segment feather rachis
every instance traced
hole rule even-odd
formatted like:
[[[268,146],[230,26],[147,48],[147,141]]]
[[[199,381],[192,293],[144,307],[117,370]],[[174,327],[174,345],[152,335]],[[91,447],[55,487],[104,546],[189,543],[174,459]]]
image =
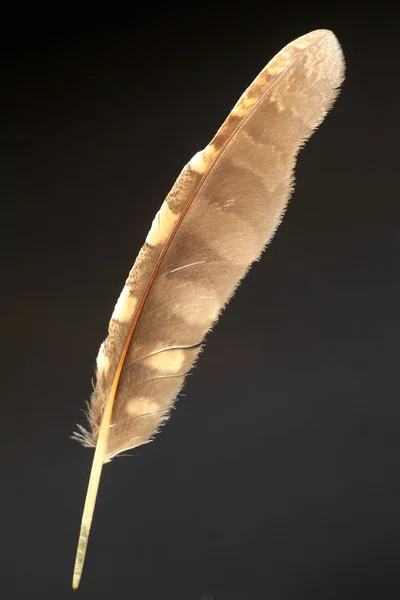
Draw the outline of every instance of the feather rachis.
[[[107,461],[119,453],[150,441],[166,419],[190,369],[196,360],[204,340],[254,261],[258,260],[278,227],[293,189],[293,173],[297,154],[333,104],[345,71],[339,43],[331,32],[320,30],[299,38],[284,48],[266,67],[241,97],[209,145],[186,165],[156,216],[151,229],[127,280],[110,322],[108,336],[98,352],[96,384],[89,408],[90,431],[79,434],[87,445],[96,445],[97,478],[100,460]],[[83,565],[82,545],[78,569]],[[88,528],[83,533],[87,544]]]

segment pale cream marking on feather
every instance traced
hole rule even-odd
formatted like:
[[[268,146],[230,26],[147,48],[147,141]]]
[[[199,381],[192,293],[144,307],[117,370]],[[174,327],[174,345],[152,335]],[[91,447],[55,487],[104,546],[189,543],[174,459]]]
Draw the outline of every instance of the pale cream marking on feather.
[[[251,108],[257,103],[261,96],[261,94],[256,94],[249,96],[255,83],[261,83],[263,76],[267,75],[272,79],[285,71],[293,62],[293,45],[289,49],[287,48],[283,49],[275,58],[273,64],[267,66],[259,75],[253,83],[242,95],[234,107],[231,113],[233,115],[241,118],[246,116]],[[296,44],[296,47],[300,52],[305,49],[310,45],[310,39],[305,39]]]
[[[159,410],[159,404],[150,397],[143,396],[135,398],[128,400],[126,407],[126,412],[131,416],[138,416],[144,413],[153,413]]]
[[[306,92],[298,92],[295,97],[294,102],[289,100],[294,93],[293,90],[293,82],[290,75],[280,81],[280,86],[278,86],[272,90],[270,97],[271,102],[275,103],[275,106],[279,113],[286,111],[290,112],[294,116],[301,119],[303,122],[311,128],[315,118],[315,114],[311,104],[311,112],[307,105],[308,101]],[[307,58],[307,53],[305,53],[303,60],[303,65],[305,65]],[[310,76],[311,77],[316,80],[314,71]]]
[[[168,374],[171,373],[178,373],[182,367],[185,363],[186,356],[184,350],[177,349],[175,350],[170,350],[166,352],[160,353],[155,354],[149,357],[146,361],[151,368]]]
[[[258,97],[254,96],[250,97],[247,91],[246,93],[242,96],[234,107],[231,114],[238,117],[242,117],[246,116],[249,111],[258,101]]]
[[[171,270],[170,273],[171,274],[177,271],[185,269],[190,267],[193,266],[206,263],[205,259],[201,261],[198,261],[190,263],[186,265],[181,266]]]
[[[167,201],[164,201],[160,209],[156,215],[146,239],[146,243],[152,246],[165,243],[172,232],[173,228],[179,217],[179,213],[174,213],[169,206]]]
[[[112,319],[124,323],[129,322],[133,315],[136,308],[138,302],[136,297],[132,295],[130,287],[125,285],[122,291],[115,307],[112,315]]]
[[[325,74],[327,64],[326,57],[321,61],[322,69],[318,62],[318,58],[316,55],[316,48],[318,44],[318,36],[322,40],[326,34],[316,36],[316,46],[311,45],[314,40],[310,41],[302,40],[297,46],[304,53],[300,53],[297,58],[301,57],[302,63],[302,67],[305,72],[305,78],[309,78],[313,80],[313,85],[322,78]],[[280,85],[272,88],[270,95],[271,101],[276,103],[276,107],[279,113],[285,110],[290,109],[295,116],[301,114],[303,122],[306,122],[303,113],[296,113],[288,99],[287,93],[291,90],[293,73],[290,76],[280,80]],[[307,100],[307,90],[303,90],[301,94]],[[310,119],[310,124],[313,124],[313,115]],[[292,61],[292,56],[289,62],[288,67]],[[272,68],[269,72],[273,73]],[[290,56],[288,55],[285,60]]]
[[[281,184],[287,170],[285,156],[282,149],[274,143],[274,145],[261,143],[253,139],[246,131],[242,130],[240,133],[241,141],[240,145],[232,157],[231,162],[234,167],[244,168],[257,177],[262,179],[263,185],[268,192],[272,192],[276,189],[277,185]],[[269,164],[272,173],[269,178],[265,178],[265,153],[267,149],[270,156]],[[234,199],[229,199],[223,202],[223,207],[227,207],[234,202]],[[253,156],[250,163],[248,159],[249,155]]]
[[[285,71],[293,62],[294,57],[293,52],[293,48],[291,48],[290,51],[284,50],[278,54],[279,59],[271,65],[267,67],[268,74],[272,77],[279,75]],[[300,52],[299,53],[305,49],[309,46],[309,42],[305,42],[297,46]]]
[[[222,206],[224,207],[222,208],[226,208],[228,209],[232,207],[235,203],[235,198],[230,198],[225,201],[224,202]]]
[[[210,207],[220,212],[222,212],[227,209],[231,208],[235,203],[235,198],[228,198],[221,203],[221,201],[214,202],[210,203]],[[246,167],[247,169],[247,164]]]
[[[211,286],[192,281],[186,292],[185,301],[185,312],[183,316],[179,299],[176,300],[171,308],[175,314],[183,317],[188,324],[201,325],[214,321],[218,314],[221,307],[220,299]]]
[[[105,352],[105,342],[103,342],[100,347],[96,362],[97,367],[97,371],[99,375],[106,375],[107,372],[110,366],[110,362],[108,357]]]
[[[213,144],[210,144],[203,149],[203,150],[196,153],[189,162],[189,166],[197,173],[201,175],[205,173],[211,164],[217,153],[217,151]]]
[[[278,113],[282,112],[288,108],[287,98],[285,94],[286,90],[282,93],[282,88],[286,83],[286,88],[291,87],[287,81],[282,83],[282,80],[280,85],[275,88],[271,91],[270,98],[270,103],[275,103]]]

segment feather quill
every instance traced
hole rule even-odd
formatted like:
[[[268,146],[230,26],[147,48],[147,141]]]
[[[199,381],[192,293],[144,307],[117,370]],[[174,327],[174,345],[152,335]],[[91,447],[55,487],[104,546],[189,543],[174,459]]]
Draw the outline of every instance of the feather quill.
[[[209,145],[195,155],[182,171],[156,216],[145,242],[129,275],[112,315],[107,338],[100,348],[97,360],[96,383],[88,409],[89,429],[74,435],[86,445],[96,447],[83,516],[73,578],[73,588],[79,585],[101,472],[103,464],[122,452],[149,442],[166,419],[189,371],[197,359],[206,335],[254,261],[258,259],[279,225],[293,188],[293,172],[298,152],[332,106],[344,77],[344,62],[341,48],[334,34],[327,30],[316,30],[293,41],[272,59],[241,97]]]

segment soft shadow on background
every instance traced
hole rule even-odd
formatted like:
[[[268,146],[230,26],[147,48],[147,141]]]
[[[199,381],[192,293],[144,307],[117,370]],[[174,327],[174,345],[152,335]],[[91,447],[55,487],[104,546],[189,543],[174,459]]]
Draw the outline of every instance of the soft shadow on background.
[[[1,218],[2,327],[1,586],[5,598],[69,598],[76,542],[92,454],[69,439],[76,422],[84,423],[83,404],[90,394],[95,359],[117,297],[158,208],[184,164],[209,141],[243,91],[273,55],[294,38],[316,28],[332,28],[342,44],[347,62],[347,78],[337,105],[299,157],[296,192],[273,243],[248,276],[216,326],[167,426],[154,442],[105,467],[79,597],[150,600],[292,600],[394,598],[400,593],[400,415],[398,362],[400,275],[400,207],[398,199],[399,119],[398,31],[394,13],[381,4],[377,13],[365,5],[361,14],[346,7],[266,4],[262,6],[194,6],[139,9],[130,18],[122,13],[49,15],[37,7],[29,13],[6,12],[2,17],[0,110],[2,153],[0,172]]]

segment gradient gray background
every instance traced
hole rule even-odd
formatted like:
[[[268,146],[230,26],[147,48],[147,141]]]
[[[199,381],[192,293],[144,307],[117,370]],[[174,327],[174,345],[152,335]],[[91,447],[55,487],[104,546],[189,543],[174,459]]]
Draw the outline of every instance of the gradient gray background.
[[[77,538],[92,454],[68,438],[77,422],[84,423],[83,404],[90,394],[95,358],[115,302],[155,214],[183,165],[208,142],[244,89],[277,51],[296,37],[321,26],[336,31],[347,58],[347,79],[337,105],[299,157],[296,191],[280,229],[262,260],[253,268],[213,332],[170,421],[155,442],[111,463],[104,470],[82,583],[76,597],[149,600],[259,600],[396,598],[400,591],[400,415],[398,354],[400,278],[399,133],[399,54],[396,16],[382,4],[359,12],[342,7],[263,4],[262,8],[245,4],[238,10],[195,3],[180,11],[171,6],[140,8],[131,18],[116,9],[86,16],[76,11],[55,16],[39,8],[2,13],[0,114],[2,149],[0,176],[2,246],[1,539],[0,586],[5,598],[72,598],[71,578]]]

